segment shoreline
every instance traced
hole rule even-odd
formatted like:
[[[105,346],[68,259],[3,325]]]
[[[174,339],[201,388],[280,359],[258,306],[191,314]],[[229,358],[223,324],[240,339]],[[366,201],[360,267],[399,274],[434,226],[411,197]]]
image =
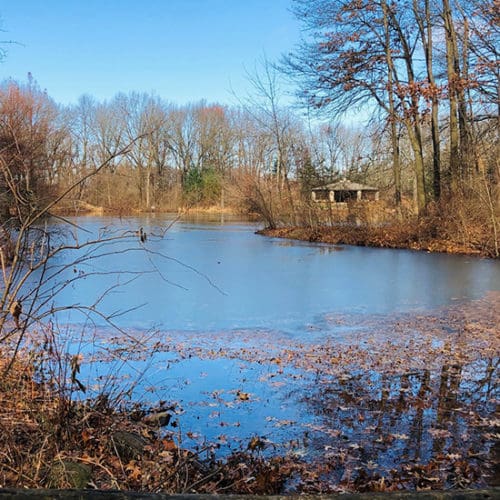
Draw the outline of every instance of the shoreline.
[[[322,226],[314,227],[292,226],[272,229],[266,228],[256,231],[257,234],[271,237],[337,245],[348,245],[364,247],[399,249],[472,256],[482,258],[498,259],[491,250],[484,248],[475,248],[470,245],[465,245],[449,240],[421,234],[421,228],[405,225],[394,224],[389,226],[380,227],[366,226],[362,227],[350,226]]]
[[[92,216],[99,215],[111,215],[128,216],[154,214],[161,214],[176,213],[180,215],[187,214],[241,215],[245,215],[235,208],[231,207],[221,207],[216,205],[205,207],[172,207],[153,209],[137,209],[123,210],[100,206],[95,206],[87,204],[78,210],[74,209],[63,208],[54,210],[57,215],[66,216],[72,216],[76,215],[83,216],[88,215]]]
[[[405,222],[397,222],[382,226],[356,226],[352,225],[334,226],[284,226],[276,228],[265,227],[255,232],[260,235],[278,238],[329,244],[334,245],[348,245],[362,247],[382,248],[408,250],[471,256],[480,258],[499,259],[495,254],[495,249],[491,246],[486,246],[486,242],[479,242],[475,245],[457,241],[458,238],[440,238],[433,235],[441,232],[430,225],[428,221],[423,220],[415,223]],[[233,207],[222,207],[216,205],[207,207],[197,207],[170,209],[143,210],[133,209],[125,212],[117,210],[100,207],[79,211],[66,210],[56,211],[57,215],[68,216],[135,216],[155,214],[175,214],[179,217],[186,216],[219,216],[240,217],[253,221],[262,220],[255,214],[245,214]]]

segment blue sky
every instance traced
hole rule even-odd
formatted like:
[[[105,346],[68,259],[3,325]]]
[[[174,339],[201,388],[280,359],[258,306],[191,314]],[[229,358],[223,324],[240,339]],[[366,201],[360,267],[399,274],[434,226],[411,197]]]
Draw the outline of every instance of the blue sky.
[[[0,65],[0,79],[11,78],[25,81],[28,71],[56,101],[64,104],[73,103],[85,92],[101,100],[110,98],[118,92],[139,91],[154,92],[167,100],[181,104],[202,99],[212,102],[229,103],[235,101],[230,92],[231,87],[238,93],[245,93],[249,87],[245,77],[245,68],[252,70],[265,53],[270,60],[290,50],[299,37],[299,26],[290,11],[291,0],[9,0],[0,2],[1,38],[19,43],[7,46],[7,57]]]

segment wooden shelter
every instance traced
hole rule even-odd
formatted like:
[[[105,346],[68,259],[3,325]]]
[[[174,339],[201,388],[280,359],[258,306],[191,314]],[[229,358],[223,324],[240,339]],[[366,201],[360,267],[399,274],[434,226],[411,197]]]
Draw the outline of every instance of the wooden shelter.
[[[311,192],[312,201],[319,202],[343,203],[351,201],[378,201],[379,197],[379,192],[378,188],[373,187],[350,181],[346,179],[343,179],[337,182],[313,188]]]

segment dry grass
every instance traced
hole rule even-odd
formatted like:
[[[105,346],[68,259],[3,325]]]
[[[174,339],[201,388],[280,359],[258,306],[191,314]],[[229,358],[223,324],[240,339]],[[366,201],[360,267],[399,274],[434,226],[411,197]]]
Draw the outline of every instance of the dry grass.
[[[272,230],[266,229],[261,233],[271,236],[325,243],[376,247],[408,249],[459,254],[476,255],[486,257],[498,257],[493,233],[487,220],[471,207],[462,205],[455,210],[449,206],[447,212],[433,213],[423,217],[406,219],[378,225],[368,224],[355,225],[342,224],[330,226],[286,227]]]
[[[52,380],[40,380],[40,356],[34,362],[33,353],[24,352],[11,364],[11,352],[3,347],[0,351],[0,369],[4,375],[0,381],[0,488],[48,488],[88,487],[102,489],[121,489],[173,493],[190,492],[276,493],[281,491],[284,480],[293,468],[293,463],[279,458],[267,460],[252,452],[236,454],[223,461],[215,460],[212,448],[208,446],[196,453],[183,449],[176,437],[161,429],[155,420],[144,418],[151,409],[123,407],[119,401],[112,401],[104,395],[84,402],[74,400]]]

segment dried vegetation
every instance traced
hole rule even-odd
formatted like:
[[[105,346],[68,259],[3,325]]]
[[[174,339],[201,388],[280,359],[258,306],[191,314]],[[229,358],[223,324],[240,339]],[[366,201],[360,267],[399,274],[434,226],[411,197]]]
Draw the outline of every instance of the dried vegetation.
[[[0,486],[5,487],[83,487],[175,493],[244,493],[263,494],[470,488],[498,485],[497,475],[499,423],[494,413],[498,404],[499,298],[496,292],[468,306],[461,305],[430,314],[368,319],[351,333],[354,342],[303,341],[275,342],[271,339],[219,349],[187,342],[176,344],[170,339],[155,339],[155,350],[172,352],[181,359],[233,359],[266,367],[266,381],[277,388],[276,397],[297,393],[313,418],[312,423],[276,422],[276,427],[288,426],[297,435],[286,452],[268,436],[255,436],[230,453],[220,454],[221,442],[188,447],[179,437],[168,405],[152,408],[123,403],[127,398],[102,395],[88,400],[74,397],[83,391],[78,379],[81,359],[58,353],[50,341],[40,345],[40,350],[23,350],[10,367],[10,353],[4,348],[1,353],[0,412]],[[253,395],[242,391],[235,396],[243,411],[260,402]],[[333,316],[325,320],[353,327],[354,318]],[[144,345],[144,352],[151,352],[150,346]]]

